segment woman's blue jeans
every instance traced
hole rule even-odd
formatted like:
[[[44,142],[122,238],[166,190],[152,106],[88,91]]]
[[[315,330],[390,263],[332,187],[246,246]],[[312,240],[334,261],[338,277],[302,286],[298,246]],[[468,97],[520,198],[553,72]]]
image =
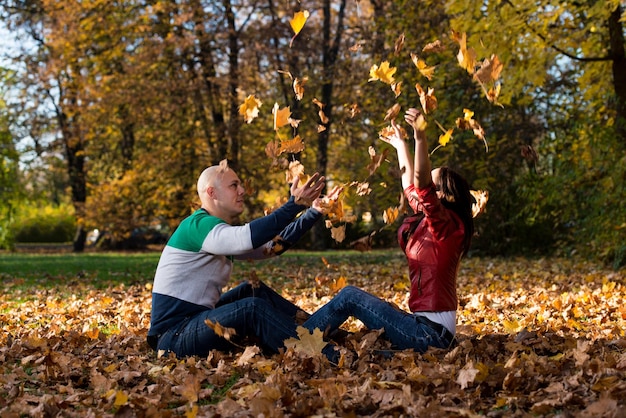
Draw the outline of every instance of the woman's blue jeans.
[[[395,349],[413,349],[419,352],[424,352],[430,347],[447,348],[451,345],[453,337],[445,328],[435,329],[432,325],[439,326],[435,324],[429,324],[421,318],[396,308],[389,303],[354,286],[346,286],[330,301],[313,314],[303,325],[310,330],[317,328],[325,332],[332,332],[342,325],[351,316],[358,319],[369,329],[373,330],[384,329],[384,337],[390,341]]]
[[[297,336],[296,313],[302,309],[281,296],[266,285],[261,282],[259,287],[255,287],[245,282],[223,294],[214,309],[205,311],[198,315],[186,319],[178,325],[165,332],[159,339],[157,349],[175,353],[179,357],[192,355],[207,356],[212,349],[227,351],[234,349],[234,345],[223,337],[218,335],[205,323],[207,319],[223,327],[235,329],[236,335],[230,339],[236,344],[242,342],[246,338],[253,338],[258,345],[263,349],[273,353],[283,346],[286,339]]]

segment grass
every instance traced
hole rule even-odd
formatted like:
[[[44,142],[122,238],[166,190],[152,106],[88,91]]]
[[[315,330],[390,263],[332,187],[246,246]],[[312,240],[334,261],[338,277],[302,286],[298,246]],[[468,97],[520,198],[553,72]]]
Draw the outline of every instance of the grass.
[[[125,253],[121,252],[99,253],[58,253],[54,254],[12,253],[0,253],[0,274],[4,277],[19,279],[27,285],[37,284],[44,286],[48,282],[52,284],[58,279],[82,278],[88,277],[95,288],[101,288],[113,284],[149,283],[152,279],[160,256],[160,252]],[[281,270],[310,269],[320,270],[326,267],[338,264],[356,265],[361,264],[384,264],[401,261],[402,254],[397,250],[378,250],[366,253],[342,250],[330,251],[290,251],[281,256],[260,262]],[[233,271],[234,274],[249,272],[255,268],[257,262],[236,261]]]

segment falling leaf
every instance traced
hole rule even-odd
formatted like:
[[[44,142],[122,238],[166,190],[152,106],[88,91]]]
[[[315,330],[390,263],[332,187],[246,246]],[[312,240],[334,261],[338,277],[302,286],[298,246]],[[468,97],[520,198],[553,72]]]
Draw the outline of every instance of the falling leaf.
[[[490,59],[485,58],[480,67],[473,76],[473,78],[483,84],[486,84],[494,82],[498,79],[503,68],[503,64],[499,60],[496,54],[493,54]]]
[[[445,133],[439,136],[439,138],[438,143],[442,146],[446,146],[452,138],[453,129],[448,129]]]
[[[379,131],[379,138],[383,139],[392,137],[396,134],[394,129],[392,126],[388,125],[383,128]],[[399,126],[400,135],[401,139],[405,139],[409,136],[408,135],[405,129],[401,126]]]
[[[294,31],[294,35],[291,39],[290,43],[290,47],[292,46],[293,42],[298,34],[300,33],[304,26],[309,16],[309,12],[306,10],[300,11],[295,13],[293,18],[290,21],[290,25],[293,31]]]
[[[397,103],[387,110],[384,120],[387,121],[395,120],[398,116],[400,112],[401,108],[401,106]]]
[[[394,207],[394,208],[389,207],[383,211],[383,220],[385,224],[392,224],[397,218],[399,214],[398,207]]]
[[[404,46],[405,40],[405,36],[403,32],[397,39],[394,46],[394,55],[397,56],[399,55],[402,50]]]
[[[290,338],[284,341],[285,348],[291,348],[296,352],[311,357],[320,356],[322,353],[322,349],[328,344],[323,339],[323,332],[316,328],[311,332],[307,329],[299,325],[296,330],[298,335],[298,338]]]
[[[389,149],[383,150],[382,154],[377,154],[374,147],[371,146],[367,149],[370,157],[370,162],[367,167],[370,177],[374,173],[385,159],[389,153]]]
[[[476,62],[476,54],[475,50],[471,48],[467,49],[467,37],[465,32],[460,34],[452,29],[452,37],[459,45],[459,50],[457,54],[457,59],[460,66],[466,70],[469,74],[473,74],[475,70]]]
[[[445,45],[439,40],[434,40],[436,41],[427,44],[423,47],[422,52],[425,53],[436,53],[441,52],[445,50]]]
[[[224,159],[220,161],[218,167],[218,172],[222,173],[226,172],[229,168],[227,159]]]
[[[427,92],[423,89],[419,83],[416,83],[415,87],[418,94],[420,98],[420,102],[425,114],[432,113],[437,107],[437,99],[434,95],[434,89],[429,87]]]
[[[468,109],[463,109],[464,117],[456,119],[456,126],[460,129],[467,130],[471,129],[476,137],[482,140],[485,145],[486,151],[488,153],[488,145],[485,136],[484,130],[480,124],[473,118],[474,112]]]
[[[313,98],[312,101],[319,109],[323,109],[324,108],[324,104],[316,98]]]
[[[296,135],[293,139],[289,140],[281,141],[280,144],[280,148],[279,153],[290,153],[294,154],[302,152],[305,149],[304,144],[300,135]]]
[[[482,190],[470,190],[471,195],[475,198],[475,202],[472,206],[472,216],[475,218],[485,212],[487,203],[489,198],[489,194],[488,191]]]
[[[353,103],[349,105],[344,106],[346,107],[350,118],[353,118],[357,116],[361,111],[357,103]]]
[[[328,124],[329,120],[328,118],[322,110],[321,109],[318,113],[318,115],[320,119],[321,123],[326,124]]]
[[[337,227],[332,227],[331,230],[331,235],[332,239],[339,243],[343,242],[345,238],[346,225],[345,224]]]
[[[266,144],[265,151],[266,155],[270,158],[275,159],[280,155],[281,151],[281,145],[279,141],[273,140]]]
[[[378,80],[382,82],[390,85],[395,82],[393,76],[397,69],[394,67],[390,67],[388,61],[383,61],[379,66],[375,64],[370,68],[370,79],[367,81],[374,81]]]
[[[237,334],[234,328],[230,328],[221,326],[218,322],[214,322],[209,319],[205,319],[205,323],[208,327],[212,329],[215,334],[226,339],[230,341],[231,338]]]
[[[274,129],[275,131],[284,126],[290,123],[290,118],[291,114],[289,106],[280,110],[278,103],[275,103],[272,111],[273,115],[274,125]]]
[[[259,113],[259,109],[262,104],[262,102],[253,95],[248,95],[243,104],[239,108],[239,114],[243,116],[246,123],[251,123],[253,119],[257,117]]]
[[[391,90],[393,91],[396,98],[400,95],[402,91],[401,86],[402,86],[402,82],[398,82],[396,83],[392,83],[391,86]]]
[[[293,88],[295,95],[296,99],[299,101],[303,98],[304,92],[304,87],[307,81],[308,81],[308,77],[303,77],[305,78],[295,78],[293,82]]]
[[[293,182],[296,177],[300,177],[300,184],[305,183],[304,177],[304,167],[300,161],[290,161],[288,169],[286,172],[286,182],[289,184],[293,183]]]
[[[332,282],[330,286],[332,293],[336,293],[347,285],[347,280],[345,276],[340,276],[340,277]]]
[[[431,80],[434,74],[435,67],[433,66],[428,66],[424,60],[420,59],[418,55],[411,53],[411,58],[414,64],[417,68],[421,74],[429,80]]]
[[[361,196],[365,196],[370,194],[372,190],[368,182],[362,182],[357,184],[356,191],[357,195]]]

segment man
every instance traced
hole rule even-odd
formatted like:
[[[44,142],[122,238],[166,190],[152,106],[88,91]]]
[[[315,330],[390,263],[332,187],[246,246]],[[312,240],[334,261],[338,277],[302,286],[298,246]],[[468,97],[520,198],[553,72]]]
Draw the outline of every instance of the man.
[[[284,340],[296,336],[296,316],[303,311],[263,284],[255,288],[247,282],[222,295],[221,290],[229,281],[234,259],[259,259],[281,254],[289,248],[322,217],[324,211],[320,194],[325,185],[325,179],[316,172],[301,188],[297,177],[290,188],[291,196],[288,202],[270,214],[242,226],[233,225],[244,209],[244,189],[238,175],[225,164],[205,168],[198,180],[197,189],[202,207],[182,221],[169,240],[158,263],[153,285],[151,323],[147,341],[153,349],[174,353],[180,357],[192,355],[206,356],[212,349],[227,350],[234,348],[232,342],[216,334],[206,321],[235,330],[236,336],[230,339],[237,341],[252,336],[263,349],[273,353],[283,346]],[[325,351],[333,358],[334,350],[330,345]],[[341,189],[335,188],[331,194],[336,199]],[[307,208],[299,218],[294,217]]]

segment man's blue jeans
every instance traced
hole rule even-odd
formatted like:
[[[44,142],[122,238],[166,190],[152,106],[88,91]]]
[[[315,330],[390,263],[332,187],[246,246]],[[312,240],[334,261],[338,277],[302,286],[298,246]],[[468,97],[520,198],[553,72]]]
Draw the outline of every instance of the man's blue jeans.
[[[397,309],[389,303],[354,286],[346,286],[330,301],[313,314],[303,325],[310,330],[317,328],[326,332],[331,332],[337,329],[347,319],[352,316],[360,320],[368,329],[375,330],[384,328],[384,335],[393,345],[395,349],[413,349],[419,352],[424,352],[430,347],[447,348],[451,345],[453,337],[451,333],[441,326],[417,316]]]
[[[237,344],[247,337],[252,337],[261,348],[274,354],[283,346],[286,339],[297,336],[296,314],[301,309],[262,283],[256,288],[246,282],[223,294],[214,309],[205,311],[198,315],[186,319],[177,326],[165,332],[159,339],[157,349],[174,352],[177,356],[182,357],[192,355],[207,356],[212,349],[227,351],[234,349],[234,345],[224,338],[218,335],[204,323],[207,319],[223,327],[235,329],[236,335],[230,339]]]

